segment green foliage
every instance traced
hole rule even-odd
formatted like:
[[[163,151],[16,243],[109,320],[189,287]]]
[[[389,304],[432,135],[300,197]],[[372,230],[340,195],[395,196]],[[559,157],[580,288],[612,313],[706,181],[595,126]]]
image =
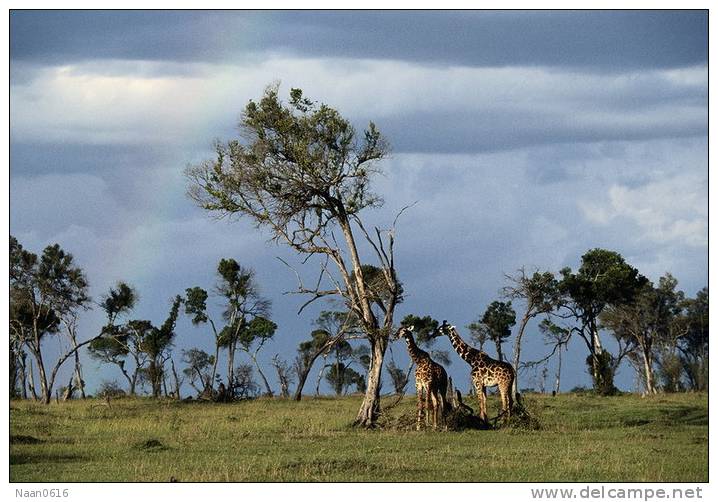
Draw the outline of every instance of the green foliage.
[[[135,290],[130,286],[123,282],[118,282],[115,288],[111,288],[108,294],[104,296],[100,304],[101,308],[105,311],[108,319],[108,325],[113,325],[117,317],[122,314],[131,311],[135,306],[138,300],[138,296]]]
[[[421,346],[431,347],[435,343],[436,338],[432,336],[438,328],[439,324],[438,321],[429,316],[420,317],[413,314],[409,314],[402,319],[400,326],[407,327],[413,326],[413,335],[414,333],[416,343]]]
[[[659,374],[661,381],[663,390],[666,392],[679,392],[684,390],[684,386],[682,381],[682,377],[684,369],[683,363],[681,359],[677,354],[671,353],[663,353],[659,366]]]
[[[588,356],[586,360],[589,373],[592,377],[595,391],[600,395],[607,396],[616,394],[618,391],[613,383],[615,369],[614,356],[605,350],[597,354]]]
[[[383,306],[394,294],[391,284],[387,280],[383,269],[372,265],[361,265],[361,269],[364,280],[365,286],[370,297],[370,301],[375,304]],[[403,302],[403,286],[401,282],[396,280],[396,304]],[[356,280],[355,273],[351,271],[350,278],[350,283],[356,288]]]
[[[387,364],[386,368],[390,378],[393,386],[394,392],[398,394],[404,391],[407,385],[409,377],[409,373],[397,365],[395,361],[392,358]]]
[[[578,311],[582,319],[586,321],[595,320],[607,304],[618,305],[631,302],[647,281],[635,268],[626,263],[624,259],[619,253],[598,248],[589,251],[582,256],[582,263],[577,273],[573,273],[568,267],[561,270],[562,279],[559,285],[559,290],[568,296]]]
[[[125,392],[116,381],[103,381],[96,393],[97,398],[116,398],[125,396],[127,394]]]
[[[103,362],[111,362],[117,364],[124,364],[123,360],[128,355],[129,351],[126,341],[128,336],[126,331],[116,327],[104,327],[107,336],[96,339],[91,342],[88,347],[88,351],[91,357]]]
[[[490,339],[497,341],[503,340],[511,335],[511,327],[515,325],[516,321],[516,314],[510,302],[493,301],[488,307],[482,318],[482,322],[488,329]]]
[[[88,284],[81,269],[74,266],[72,255],[62,250],[58,244],[46,246],[39,261],[36,255],[25,250],[15,237],[10,236],[10,324],[14,334],[25,342],[37,344],[48,334],[58,333],[62,316],[73,315],[78,309],[85,308],[90,300],[88,293]]]
[[[183,351],[182,361],[189,366],[183,370],[184,375],[188,377],[190,384],[197,390],[201,392],[206,391],[212,384],[212,369],[215,362],[215,357],[200,349],[194,348]],[[201,390],[195,386],[198,379],[202,386]]]
[[[248,323],[246,324],[245,328],[239,331],[238,340],[243,349],[248,352],[253,344],[256,342],[262,344],[273,337],[278,326],[273,322],[263,317],[259,316],[254,318]]]
[[[174,299],[169,313],[167,318],[159,328],[153,327],[149,321],[137,321],[135,325],[141,328],[140,330],[143,334],[141,345],[141,350],[145,353],[152,359],[157,359],[162,352],[171,347],[175,334],[174,329],[179,312],[179,308],[182,302],[182,298],[178,295]]]
[[[204,323],[208,321],[206,310],[207,308],[206,303],[208,296],[207,291],[199,287],[186,288],[185,305],[185,313],[190,316],[192,316],[192,323],[196,325]]]
[[[241,129],[248,143],[233,140],[216,146],[216,159],[187,170],[190,183],[189,195],[203,208],[224,213],[240,213],[252,217],[258,226],[268,226],[276,235],[303,249],[314,237],[326,235],[326,225],[338,218],[344,221],[366,207],[379,205],[381,201],[370,189],[371,176],[377,172],[373,162],[385,156],[388,146],[372,122],[359,140],[353,127],[334,108],[308,100],[299,89],[292,89],[288,105],[280,100],[277,86],[267,87],[259,102],[249,101],[242,114]],[[295,226],[308,229],[297,234],[289,230]]]
[[[331,365],[327,373],[326,377],[335,393],[338,396],[344,394],[352,385],[356,385],[360,392],[361,387],[365,385],[364,377],[358,373],[352,368],[346,365],[342,362],[337,361]]]

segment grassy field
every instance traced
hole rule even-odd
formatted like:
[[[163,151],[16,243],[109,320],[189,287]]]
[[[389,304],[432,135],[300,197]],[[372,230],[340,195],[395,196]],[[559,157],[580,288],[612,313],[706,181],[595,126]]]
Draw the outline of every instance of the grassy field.
[[[526,397],[527,406],[540,425],[538,430],[516,427],[485,431],[441,432],[404,430],[391,427],[414,412],[415,400],[410,397],[388,412],[383,430],[354,430],[349,424],[361,401],[357,396],[337,399],[307,399],[301,402],[266,399],[231,404],[160,402],[140,398],[114,400],[109,407],[97,400],[67,402],[45,406],[29,402],[11,401],[10,481],[168,481],[172,476],[180,481],[628,481],[683,481],[704,482],[708,480],[708,410],[706,394],[681,394],[642,398],[630,395],[603,398],[586,395],[565,394],[556,397],[532,395]],[[499,405],[493,400],[490,410],[496,411]]]

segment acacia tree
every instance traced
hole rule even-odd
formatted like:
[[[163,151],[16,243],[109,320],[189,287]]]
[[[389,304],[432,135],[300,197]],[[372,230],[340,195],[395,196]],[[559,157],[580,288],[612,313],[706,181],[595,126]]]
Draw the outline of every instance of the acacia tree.
[[[211,396],[213,373],[215,366],[215,357],[198,348],[194,348],[187,350],[182,350],[183,354],[182,361],[188,365],[183,371],[183,374],[188,377],[190,385],[196,390],[199,396]],[[196,385],[198,380],[201,388]]]
[[[238,335],[239,346],[240,350],[244,351],[252,360],[262,380],[265,390],[267,396],[274,396],[271,388],[258,360],[258,354],[266,342],[272,338],[278,326],[273,322],[263,317],[258,316],[251,320],[242,331]]]
[[[88,284],[82,270],[74,266],[73,256],[61,249],[58,244],[47,246],[39,260],[36,255],[23,249],[22,245],[10,235],[10,329],[14,338],[28,349],[36,363],[39,376],[41,391],[40,399],[45,404],[49,404],[58,371],[65,361],[76,354],[78,350],[104,334],[101,334],[77,344],[76,336],[77,316],[79,311],[89,307]],[[43,345],[48,336],[60,333],[62,325],[72,344],[72,348],[61,354],[49,372],[43,356]]]
[[[666,343],[675,347],[674,341],[683,333],[680,325],[685,325],[682,321],[683,292],[676,291],[677,281],[672,275],[668,274],[660,278],[657,288],[650,283],[646,283],[636,296],[633,302],[616,306],[606,306],[600,317],[601,325],[610,330],[617,339],[622,339],[634,347],[641,359],[642,364],[641,373],[646,391],[651,394],[656,394],[657,388],[654,374],[655,358],[659,344]]]
[[[218,266],[219,281],[216,290],[220,297],[224,298],[226,304],[223,316],[226,324],[220,332],[217,340],[220,346],[227,349],[227,388],[232,397],[235,380],[234,365],[236,351],[241,339],[247,341],[246,337],[252,333],[248,331],[250,323],[259,318],[266,318],[269,314],[271,302],[260,295],[254,271],[240,265],[235,259],[220,259]]]
[[[135,395],[136,370],[134,376],[130,375],[126,366],[127,357],[130,353],[129,340],[127,332],[127,326],[116,324],[117,319],[122,315],[129,313],[134,307],[137,301],[137,293],[132,287],[123,282],[118,282],[114,288],[111,287],[107,295],[105,295],[99,305],[105,312],[107,316],[107,322],[102,329],[104,336],[95,340],[89,344],[88,349],[90,356],[104,363],[116,365],[128,382],[130,395]]]
[[[207,390],[210,392],[213,388],[217,373],[217,366],[219,358],[219,352],[221,345],[221,339],[215,323],[211,317],[207,314],[207,307],[206,303],[208,296],[208,292],[200,287],[186,288],[185,307],[185,314],[192,316],[191,323],[196,326],[209,322],[215,341],[215,352],[212,361],[212,368],[210,377],[207,383],[209,386]]]
[[[511,327],[516,323],[516,315],[510,302],[493,301],[487,308],[481,319],[481,323],[485,328],[487,337],[495,343],[498,359],[503,362],[502,342],[511,335]]]
[[[572,334],[572,329],[570,328],[558,325],[551,321],[550,318],[546,318],[539,324],[539,328],[542,333],[547,344],[553,345],[553,350],[545,359],[547,362],[554,353],[558,356],[554,394],[558,394],[560,390],[560,386],[562,366],[562,352],[566,350]]]
[[[704,287],[697,294],[695,299],[687,299],[685,303],[686,333],[680,340],[678,347],[681,353],[681,357],[690,388],[697,391],[707,390],[708,382],[708,348],[709,342],[708,337],[709,331],[708,288]]]
[[[298,292],[312,295],[307,303],[319,298],[336,295],[344,299],[347,309],[354,314],[366,335],[373,352],[365,396],[355,421],[358,425],[373,426],[381,411],[379,390],[382,365],[392,326],[393,315],[399,293],[394,265],[394,234],[390,231],[383,233],[378,229],[371,236],[358,216],[363,208],[380,206],[382,200],[370,190],[370,182],[378,170],[376,163],[387,155],[387,143],[372,122],[361,136],[337,111],[326,105],[312,102],[298,89],[291,89],[289,103],[282,102],[278,95],[278,86],[269,86],[258,103],[251,100],[244,109],[241,126],[246,141],[233,140],[216,146],[216,158],[187,169],[190,196],[200,207],[224,215],[236,214],[247,216],[259,227],[269,230],[274,241],[282,241],[307,258],[320,257],[321,272],[314,287],[305,287],[300,279]],[[357,242],[357,232],[367,240],[376,254],[380,271],[390,294],[386,300],[375,301],[365,278]],[[343,246],[336,238],[335,230],[339,230]]]
[[[153,398],[161,397],[162,389],[162,385],[164,381],[165,371],[164,365],[169,358],[168,352],[172,345],[175,334],[174,330],[178,315],[180,306],[183,300],[181,296],[177,295],[174,299],[167,318],[160,327],[153,327],[148,321],[144,321],[142,336],[139,346],[142,353],[146,354],[148,360],[147,371],[147,376],[151,385]]]
[[[290,394],[289,387],[293,381],[293,370],[286,361],[279,356],[279,354],[276,354],[272,359],[271,363],[275,370],[276,371],[280,386],[280,394],[282,398],[289,398]]]
[[[514,344],[513,355],[513,365],[516,370],[512,391],[515,399],[518,392],[518,382],[521,352],[521,344],[527,326],[530,320],[540,315],[552,313],[558,307],[560,296],[558,289],[558,282],[553,273],[535,271],[531,276],[527,275],[525,270],[522,266],[514,276],[506,275],[509,284],[502,289],[503,296],[511,300],[522,300],[525,304],[525,309],[520,321]]]
[[[322,311],[313,324],[325,333],[316,335],[332,342],[330,346],[320,354],[323,360],[317,378],[315,392],[316,397],[320,394],[320,388],[322,379],[327,368],[332,368],[333,364],[327,364],[327,358],[333,354],[336,364],[350,357],[352,353],[352,347],[346,339],[348,335],[356,336],[358,334],[356,330],[356,318],[351,313],[336,311]],[[336,368],[336,377],[338,378],[341,371]]]

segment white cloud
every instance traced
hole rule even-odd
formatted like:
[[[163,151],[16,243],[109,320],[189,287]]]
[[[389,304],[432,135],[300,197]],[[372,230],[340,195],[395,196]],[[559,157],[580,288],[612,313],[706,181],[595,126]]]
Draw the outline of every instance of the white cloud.
[[[579,205],[587,219],[592,222],[604,226],[613,225],[623,218],[636,228],[635,238],[657,243],[679,242],[689,246],[703,247],[707,245],[708,237],[708,193],[706,174],[697,174],[683,173],[664,179],[656,180],[636,188],[615,184],[609,187],[605,199],[580,201]]]
[[[580,73],[554,68],[530,67],[442,67],[399,61],[340,59],[299,59],[274,55],[263,61],[227,65],[154,63],[145,61],[112,61],[84,63],[33,70],[31,78],[17,78],[11,89],[11,129],[15,141],[60,141],[106,143],[134,143],[207,144],[214,136],[230,134],[247,99],[258,97],[266,84],[280,79],[286,87],[303,87],[309,97],[327,102],[349,116],[380,121],[411,116],[469,114],[477,125],[502,114],[512,119],[491,124],[491,135],[498,139],[528,130],[552,143],[567,135],[614,134],[618,131],[649,136],[665,134],[665,130],[695,132],[705,127],[707,115],[704,103],[707,86],[706,67],[612,74]]]

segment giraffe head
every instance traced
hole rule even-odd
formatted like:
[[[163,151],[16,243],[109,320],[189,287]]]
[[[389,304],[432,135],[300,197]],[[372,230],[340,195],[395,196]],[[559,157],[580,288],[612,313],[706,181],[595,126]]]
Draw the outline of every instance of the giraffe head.
[[[414,325],[409,325],[411,326],[401,326],[396,332],[393,339],[397,339],[402,338],[408,333],[412,333],[414,329]]]
[[[446,320],[443,320],[441,325],[440,325],[428,336],[431,338],[436,338],[442,336],[448,336],[451,329],[456,329],[453,325],[448,324]]]

